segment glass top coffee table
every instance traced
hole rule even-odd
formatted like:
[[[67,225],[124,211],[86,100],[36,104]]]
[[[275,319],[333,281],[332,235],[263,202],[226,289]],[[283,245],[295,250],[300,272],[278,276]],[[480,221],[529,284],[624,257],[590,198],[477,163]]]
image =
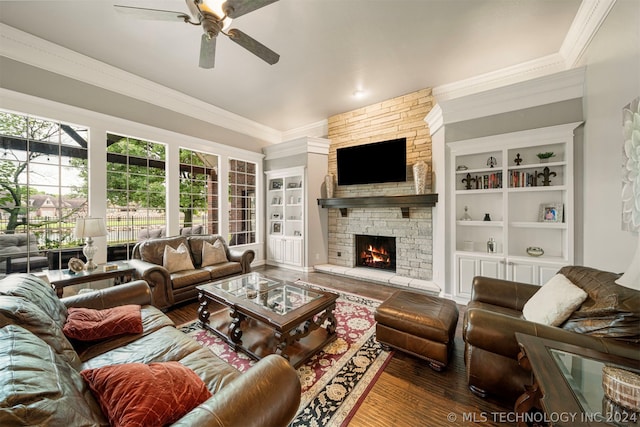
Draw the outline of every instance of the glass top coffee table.
[[[253,272],[198,286],[200,306],[198,310],[200,326],[211,331],[226,341],[234,351],[242,351],[257,360],[274,353],[284,356],[296,368],[331,341],[335,340],[336,320],[333,313],[338,295],[334,293],[309,288],[289,282],[274,280]]]
[[[604,367],[610,367],[636,374],[640,373],[640,360],[629,359],[539,337],[516,333],[516,337],[522,350],[520,364],[533,371],[535,383],[517,400],[515,409],[517,413],[527,413],[531,407],[542,408],[545,413],[545,420],[551,426],[605,426],[628,427],[640,425],[640,408],[625,408],[607,397],[603,387]]]

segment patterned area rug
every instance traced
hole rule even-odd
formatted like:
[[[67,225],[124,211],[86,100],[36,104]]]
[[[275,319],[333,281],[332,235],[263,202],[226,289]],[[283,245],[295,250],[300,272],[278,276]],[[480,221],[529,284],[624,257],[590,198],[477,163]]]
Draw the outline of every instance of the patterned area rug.
[[[334,427],[346,425],[391,358],[392,352],[385,351],[375,339],[375,327],[374,312],[380,301],[364,298],[350,293],[340,293],[334,314],[337,320],[337,339],[326,346],[298,369],[298,373],[302,386],[301,402],[297,415],[289,426]],[[256,363],[243,353],[237,353],[231,350],[224,341],[210,332],[201,329],[194,322],[180,328],[243,373]],[[300,281],[296,283],[325,290],[334,291]]]

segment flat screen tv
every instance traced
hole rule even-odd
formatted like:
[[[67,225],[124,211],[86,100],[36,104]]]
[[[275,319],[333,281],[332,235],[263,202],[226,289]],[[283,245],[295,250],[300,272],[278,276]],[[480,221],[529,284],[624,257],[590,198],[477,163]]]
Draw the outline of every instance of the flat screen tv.
[[[373,184],[373,183],[400,182],[406,181],[406,138],[391,140],[337,149],[337,175],[338,185]]]

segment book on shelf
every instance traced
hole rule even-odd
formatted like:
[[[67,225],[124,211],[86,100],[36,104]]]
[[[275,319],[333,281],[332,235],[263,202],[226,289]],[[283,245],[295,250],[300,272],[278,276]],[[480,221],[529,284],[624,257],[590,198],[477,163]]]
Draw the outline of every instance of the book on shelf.
[[[509,187],[514,188],[533,187],[537,186],[537,171],[532,172],[518,171],[511,171],[509,178]]]

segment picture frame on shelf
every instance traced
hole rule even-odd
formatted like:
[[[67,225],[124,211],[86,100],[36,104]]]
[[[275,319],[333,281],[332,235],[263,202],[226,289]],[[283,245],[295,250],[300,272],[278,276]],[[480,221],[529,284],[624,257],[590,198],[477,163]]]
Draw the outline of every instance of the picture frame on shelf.
[[[272,182],[271,180],[271,189],[274,190],[278,190],[282,188],[282,182],[277,180],[273,180]]]
[[[539,222],[563,223],[563,203],[541,203],[539,211]]]
[[[274,222],[272,225],[272,234],[281,234],[282,232],[282,226],[280,222]]]
[[[299,188],[298,184],[294,182],[290,182],[289,184],[288,182],[287,188],[290,189]]]

